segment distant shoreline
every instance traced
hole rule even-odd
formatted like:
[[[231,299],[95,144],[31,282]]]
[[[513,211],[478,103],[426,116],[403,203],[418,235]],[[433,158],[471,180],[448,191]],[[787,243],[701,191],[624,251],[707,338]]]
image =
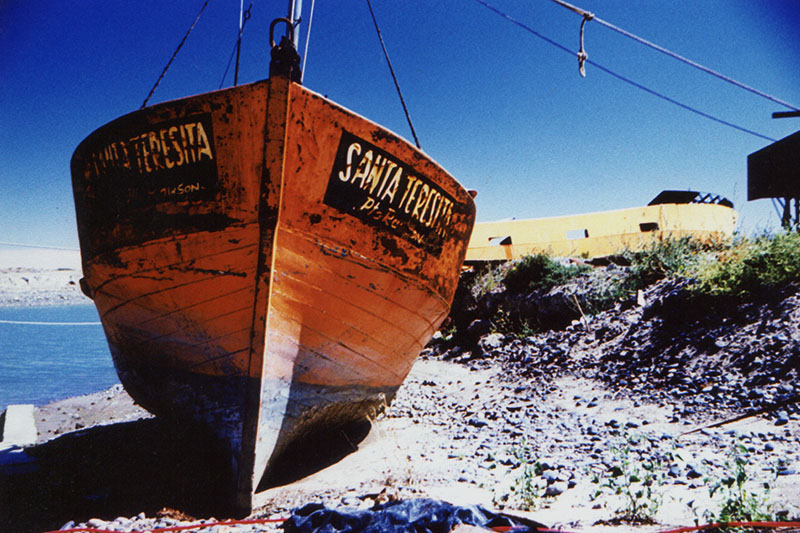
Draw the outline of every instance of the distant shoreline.
[[[82,276],[80,252],[76,250],[48,249],[2,246],[0,250],[0,307],[31,307],[90,304],[93,302],[81,292],[79,282]]]
[[[92,304],[92,301],[81,292],[79,282],[82,276],[82,271],[69,268],[42,269],[28,268],[0,268],[0,307],[31,307]]]

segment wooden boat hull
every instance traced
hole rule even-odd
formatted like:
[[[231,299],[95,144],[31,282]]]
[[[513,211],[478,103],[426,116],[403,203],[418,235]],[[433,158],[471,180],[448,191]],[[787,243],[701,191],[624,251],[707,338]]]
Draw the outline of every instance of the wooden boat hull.
[[[732,239],[736,226],[738,214],[730,205],[707,203],[658,203],[640,207],[583,214],[543,218],[482,222],[475,224],[467,252],[466,262],[498,261],[516,259],[528,254],[543,253],[561,257],[594,257],[610,255],[629,249],[641,249],[658,240],[673,238],[692,237],[703,242],[722,242]]]
[[[77,148],[71,164],[86,289],[98,308],[120,379],[135,400],[156,414],[203,427],[225,445],[233,460],[237,505],[249,511],[260,479],[282,452],[311,434],[377,413],[391,399],[409,371],[414,359],[447,315],[474,220],[474,205],[468,193],[432,160],[395,135],[284,78],[278,78],[146,108],[116,120],[94,132]]]

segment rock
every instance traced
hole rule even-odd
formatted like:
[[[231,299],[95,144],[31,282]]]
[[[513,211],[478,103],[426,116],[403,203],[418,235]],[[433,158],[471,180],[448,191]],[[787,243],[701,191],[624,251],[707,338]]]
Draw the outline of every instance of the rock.
[[[557,481],[559,476],[558,477],[558,472],[555,471],[555,470],[549,469],[543,472],[541,477],[549,484],[551,484]]]
[[[545,490],[545,496],[557,496],[561,494],[567,490],[568,486],[566,482],[559,481],[547,486]]]
[[[788,424],[789,420],[789,416],[787,412],[788,411],[782,410],[777,413],[777,417],[775,423],[776,426],[782,426]]]
[[[362,501],[359,497],[348,496],[341,499],[342,505],[349,507],[358,507],[361,505]]]
[[[471,426],[479,428],[488,426],[488,421],[475,417],[473,417],[469,419],[467,423]]]
[[[496,350],[500,348],[504,345],[505,336],[500,333],[490,333],[490,334],[482,336],[479,341],[478,344],[481,350],[485,353],[491,352],[492,350]]]
[[[467,340],[475,343],[483,336],[491,332],[491,322],[486,319],[476,319],[470,323],[466,331]]]
[[[702,477],[703,475],[695,465],[691,464],[687,465],[688,470],[686,476],[689,479],[696,479]]]

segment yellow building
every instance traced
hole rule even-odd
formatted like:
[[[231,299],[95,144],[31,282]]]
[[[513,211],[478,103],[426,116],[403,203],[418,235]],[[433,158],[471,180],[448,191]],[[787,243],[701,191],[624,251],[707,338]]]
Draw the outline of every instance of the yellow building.
[[[730,201],[717,195],[688,191],[663,191],[646,206],[585,214],[531,219],[475,223],[466,258],[467,262],[476,262],[515,259],[529,254],[544,253],[561,257],[594,257],[614,254],[626,249],[642,248],[657,239],[691,236],[704,241],[722,241],[732,239],[738,215]]]

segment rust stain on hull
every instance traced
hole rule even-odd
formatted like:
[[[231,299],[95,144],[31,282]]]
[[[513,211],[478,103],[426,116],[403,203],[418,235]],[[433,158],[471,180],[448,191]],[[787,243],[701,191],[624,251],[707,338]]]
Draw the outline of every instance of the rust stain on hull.
[[[71,162],[85,283],[98,308],[121,381],[137,401],[156,414],[203,426],[228,447],[236,474],[229,488],[239,507],[248,512],[257,500],[257,486],[279,455],[305,436],[370,415],[393,397],[417,355],[448,313],[474,221],[474,205],[469,194],[432,160],[394,134],[300,86],[278,78],[145,108],[116,120],[94,132],[77,149]]]

